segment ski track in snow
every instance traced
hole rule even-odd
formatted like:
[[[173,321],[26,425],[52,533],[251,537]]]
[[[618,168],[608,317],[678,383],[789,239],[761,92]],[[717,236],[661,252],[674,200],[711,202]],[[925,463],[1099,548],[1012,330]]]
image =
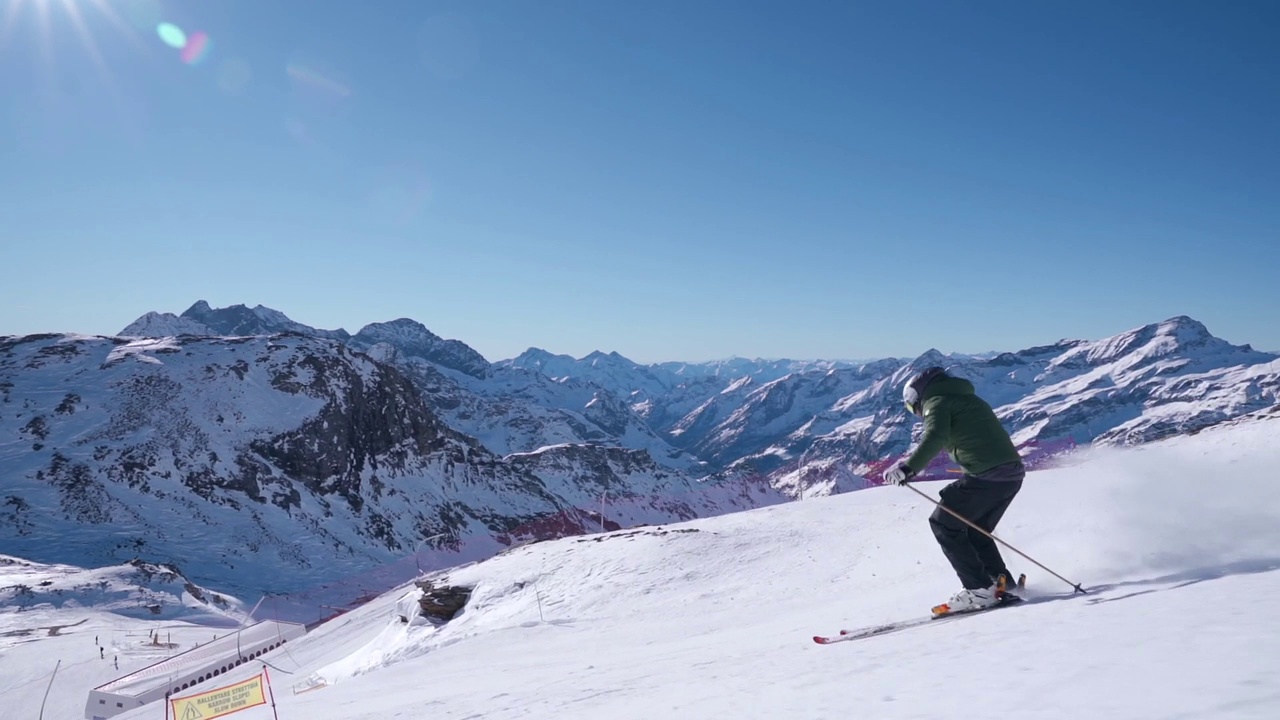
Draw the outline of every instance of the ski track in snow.
[[[318,720],[581,718],[948,718],[990,714],[1019,718],[1246,719],[1280,717],[1280,628],[1280,486],[1275,481],[1280,421],[1258,421],[1130,449],[1082,451],[1073,466],[1032,472],[997,534],[1089,591],[1085,596],[1004,548],[1011,569],[1027,573],[1029,604],[832,646],[815,645],[810,636],[924,615],[958,586],[928,529],[929,502],[900,488],[882,487],[687,522],[530,544],[439,574],[438,579],[475,587],[468,609],[444,627],[398,621],[397,606],[412,606],[415,588],[401,587],[267,655],[279,718]],[[131,619],[97,608],[45,608],[0,614],[0,636],[17,629],[85,621],[52,637],[36,633],[0,647],[0,697],[9,718],[35,718],[54,662],[62,660],[44,718],[80,719],[89,688],[156,660],[140,640],[158,626],[185,644],[228,631],[184,622]],[[237,720],[266,720],[272,711],[264,706],[230,716]],[[208,690],[249,676],[261,665],[229,672]],[[119,716],[128,720],[160,717],[159,704]],[[93,635],[107,639],[108,660],[98,660]],[[940,482],[921,485],[935,498]],[[111,654],[121,655],[120,672],[111,667]]]

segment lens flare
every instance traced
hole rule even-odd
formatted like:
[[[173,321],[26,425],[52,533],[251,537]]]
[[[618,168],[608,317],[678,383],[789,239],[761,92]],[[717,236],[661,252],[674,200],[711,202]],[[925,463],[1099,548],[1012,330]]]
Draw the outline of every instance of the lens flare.
[[[335,99],[341,99],[351,95],[351,89],[345,85],[320,73],[319,71],[296,62],[291,62],[286,67],[287,75],[294,81],[297,86],[304,87],[325,96]]]
[[[202,31],[197,31],[188,38],[182,49],[180,56],[183,62],[189,65],[194,65],[199,63],[206,58],[211,47],[211,43],[206,33]]]
[[[181,49],[185,47],[187,43],[187,37],[184,31],[180,28],[170,23],[164,22],[155,27],[157,34],[164,43],[169,46],[176,49]]]

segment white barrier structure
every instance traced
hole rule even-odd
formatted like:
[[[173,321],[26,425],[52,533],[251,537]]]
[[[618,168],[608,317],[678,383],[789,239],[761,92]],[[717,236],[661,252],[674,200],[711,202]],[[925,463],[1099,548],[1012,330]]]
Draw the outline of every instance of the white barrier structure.
[[[103,720],[181,692],[224,674],[277,648],[287,641],[306,635],[305,625],[276,621],[262,621],[134,672],[91,690],[86,704],[85,715],[86,720]]]

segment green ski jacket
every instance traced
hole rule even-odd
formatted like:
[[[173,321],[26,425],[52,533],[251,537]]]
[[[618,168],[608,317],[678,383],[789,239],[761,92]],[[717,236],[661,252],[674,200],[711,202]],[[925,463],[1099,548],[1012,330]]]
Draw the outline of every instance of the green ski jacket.
[[[921,472],[941,450],[945,449],[953,460],[969,475],[978,474],[997,466],[1021,459],[1011,439],[988,403],[976,395],[972,383],[966,379],[947,376],[933,381],[924,389],[922,401],[924,432],[918,447],[904,463],[915,472]]]

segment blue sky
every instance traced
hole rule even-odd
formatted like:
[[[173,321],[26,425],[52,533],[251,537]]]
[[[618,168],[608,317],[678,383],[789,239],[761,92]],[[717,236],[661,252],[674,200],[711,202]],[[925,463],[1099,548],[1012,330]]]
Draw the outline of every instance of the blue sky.
[[[614,349],[638,361],[699,360],[731,356],[856,358],[1019,348],[1067,337],[1100,337],[1179,314],[1191,314],[1227,340],[1280,350],[1280,4],[1265,2],[826,2],[553,0],[477,2],[289,0],[8,0],[0,32],[0,262],[0,334],[63,331],[113,333],[147,310],[180,312],[194,302],[265,304],[313,326],[349,329],[407,315],[498,360],[535,346],[575,355]],[[156,28],[162,21],[184,31],[185,49],[167,46]]]

